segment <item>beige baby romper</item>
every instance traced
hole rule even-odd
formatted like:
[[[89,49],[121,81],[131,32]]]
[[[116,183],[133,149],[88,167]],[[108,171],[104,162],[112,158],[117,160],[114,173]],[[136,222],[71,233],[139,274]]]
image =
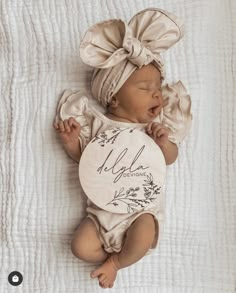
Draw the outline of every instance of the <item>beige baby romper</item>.
[[[156,232],[155,242],[152,248],[155,248],[162,234],[164,217],[164,194],[163,189],[157,200],[139,212],[123,214],[112,213],[102,209],[97,206],[88,199],[87,202],[87,217],[93,220],[99,233],[100,239],[105,251],[109,253],[120,251],[123,245],[126,231],[137,217],[144,213],[149,213],[153,215],[159,228],[159,236]],[[65,91],[58,104],[56,120],[64,120],[73,117],[81,124],[81,132],[79,138],[82,152],[90,140],[103,131],[113,128],[126,127],[138,129],[144,132],[146,123],[128,123],[111,120],[89,103],[89,99],[82,92]],[[191,124],[192,116],[190,112],[191,104],[190,98],[181,82],[180,81],[171,86],[165,85],[162,89],[162,93],[165,104],[159,116],[154,121],[161,123],[170,129],[170,133],[168,137],[170,141],[179,145],[189,131]]]

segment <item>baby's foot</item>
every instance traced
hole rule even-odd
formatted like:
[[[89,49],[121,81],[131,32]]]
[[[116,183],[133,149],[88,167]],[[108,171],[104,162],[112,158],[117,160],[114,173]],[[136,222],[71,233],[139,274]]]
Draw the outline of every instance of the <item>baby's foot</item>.
[[[116,255],[113,255],[107,259],[102,265],[91,273],[91,278],[95,278],[98,277],[99,283],[99,285],[103,288],[109,288],[113,287],[114,282],[116,278],[117,272],[119,268],[118,264],[118,260],[116,259]]]

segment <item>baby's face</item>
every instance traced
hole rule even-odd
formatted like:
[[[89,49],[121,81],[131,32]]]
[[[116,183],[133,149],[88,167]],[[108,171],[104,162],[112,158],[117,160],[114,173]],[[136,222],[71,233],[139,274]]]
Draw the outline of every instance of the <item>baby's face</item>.
[[[151,121],[158,116],[163,106],[163,100],[161,92],[161,75],[159,71],[152,63],[135,71],[129,78],[117,93],[115,97],[118,101],[119,112],[126,116],[130,121],[134,122],[143,123],[147,123]]]

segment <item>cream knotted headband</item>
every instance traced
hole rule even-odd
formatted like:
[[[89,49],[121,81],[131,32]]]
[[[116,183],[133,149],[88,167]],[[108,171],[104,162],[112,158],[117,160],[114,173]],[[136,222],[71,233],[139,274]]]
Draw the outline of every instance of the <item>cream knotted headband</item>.
[[[109,103],[112,97],[121,87],[133,72],[137,69],[145,65],[152,63],[158,68],[161,74],[163,80],[165,75],[164,68],[164,63],[160,55],[160,53],[168,49],[181,39],[183,35],[183,23],[174,15],[161,9],[149,8],[138,13],[127,23],[119,19],[112,19],[98,23],[89,28],[82,41],[80,47],[80,55],[83,62],[95,68],[92,78],[91,84],[92,88],[92,94],[105,106]]]

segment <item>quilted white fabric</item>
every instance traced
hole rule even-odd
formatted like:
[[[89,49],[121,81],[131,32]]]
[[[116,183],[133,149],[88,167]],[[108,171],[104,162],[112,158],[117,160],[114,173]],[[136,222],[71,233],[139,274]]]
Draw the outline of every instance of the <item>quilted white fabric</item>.
[[[96,280],[90,279],[89,274],[95,266],[79,260],[71,253],[70,244],[73,233],[85,213],[85,202],[78,182],[77,165],[64,152],[52,125],[59,96],[67,88],[88,89],[91,70],[83,65],[79,57],[79,43],[87,28],[98,21],[110,18],[122,18],[128,20],[139,10],[153,6],[168,10],[184,19],[186,30],[185,38],[165,55],[168,82],[182,80],[187,86],[192,98],[193,123],[191,133],[181,146],[178,161],[167,169],[166,222],[162,241],[153,254],[146,257],[134,265],[120,271],[115,286],[108,292],[147,293],[235,293],[236,287],[236,153],[236,118],[235,114],[236,80],[236,4],[235,0],[188,0],[155,0],[99,0],[0,0],[0,61],[1,75],[0,92],[0,252],[0,292],[48,293],[67,292],[105,292],[98,285]],[[7,279],[9,274],[16,270],[23,274],[23,283],[17,287],[10,286]]]

